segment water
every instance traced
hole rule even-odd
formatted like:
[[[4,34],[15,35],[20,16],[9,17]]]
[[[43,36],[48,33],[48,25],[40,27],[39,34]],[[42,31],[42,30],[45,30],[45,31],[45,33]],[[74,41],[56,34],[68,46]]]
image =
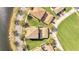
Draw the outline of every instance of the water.
[[[9,49],[8,34],[8,26],[10,19],[9,18],[11,14],[12,8],[8,7],[0,7],[0,51],[8,51]]]

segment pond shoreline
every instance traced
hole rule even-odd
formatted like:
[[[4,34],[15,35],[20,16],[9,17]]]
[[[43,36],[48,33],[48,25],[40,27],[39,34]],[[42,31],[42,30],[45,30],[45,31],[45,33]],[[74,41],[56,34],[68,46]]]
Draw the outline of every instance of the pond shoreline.
[[[7,35],[8,33],[8,37],[9,47],[9,51],[13,50],[11,48],[11,47],[9,39],[9,31],[11,19],[13,12],[13,7],[10,7],[11,11],[10,10],[10,14],[8,18],[9,19],[8,24],[8,31]]]
[[[18,8],[13,8],[13,10],[10,18],[9,27],[8,34],[9,42],[11,50],[12,51],[16,51],[16,47],[14,43],[15,43],[15,38],[13,33],[15,24],[14,23],[18,10]]]
[[[10,47],[8,38],[8,34],[9,24],[10,19],[9,19],[12,11],[12,7],[0,7],[0,51],[10,51]]]

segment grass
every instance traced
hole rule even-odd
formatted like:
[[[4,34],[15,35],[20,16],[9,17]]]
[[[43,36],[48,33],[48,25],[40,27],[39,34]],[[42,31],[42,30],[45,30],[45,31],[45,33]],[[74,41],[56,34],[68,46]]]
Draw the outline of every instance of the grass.
[[[33,40],[27,40],[26,42],[29,46],[30,50],[36,47],[40,47],[42,43],[46,42],[48,40],[46,39],[35,39]]]
[[[73,50],[78,51],[79,49],[79,18],[77,14],[75,13],[71,15],[67,18],[59,25],[58,30],[58,31],[57,35],[59,40],[61,44],[64,49],[64,50],[68,50],[73,51]]]
[[[39,25],[39,21],[34,19],[32,19],[27,21],[29,21],[29,23],[30,26],[34,26],[38,27]]]
[[[39,23],[38,19],[31,17],[28,16],[28,21],[30,26],[34,26],[38,27],[40,22]]]
[[[29,25],[31,26],[40,27],[44,27],[45,25],[43,22],[38,20],[38,19],[34,17],[32,18],[28,18]]]
[[[64,12],[67,12],[71,10],[73,8],[71,7],[66,7],[66,11]]]

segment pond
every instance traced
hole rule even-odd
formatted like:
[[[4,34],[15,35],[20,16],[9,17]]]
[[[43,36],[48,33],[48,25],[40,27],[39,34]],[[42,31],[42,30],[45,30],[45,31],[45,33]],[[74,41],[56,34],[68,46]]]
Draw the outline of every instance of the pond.
[[[10,18],[9,14],[10,16],[13,8],[11,7],[0,7],[0,51],[8,51],[9,50],[9,46],[8,35],[8,27],[10,19],[8,18]]]

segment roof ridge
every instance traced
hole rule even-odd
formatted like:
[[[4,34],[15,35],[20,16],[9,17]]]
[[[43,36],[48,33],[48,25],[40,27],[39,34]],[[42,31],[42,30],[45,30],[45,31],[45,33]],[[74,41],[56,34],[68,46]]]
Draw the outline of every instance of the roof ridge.
[[[27,37],[29,36],[37,30],[33,30]]]

